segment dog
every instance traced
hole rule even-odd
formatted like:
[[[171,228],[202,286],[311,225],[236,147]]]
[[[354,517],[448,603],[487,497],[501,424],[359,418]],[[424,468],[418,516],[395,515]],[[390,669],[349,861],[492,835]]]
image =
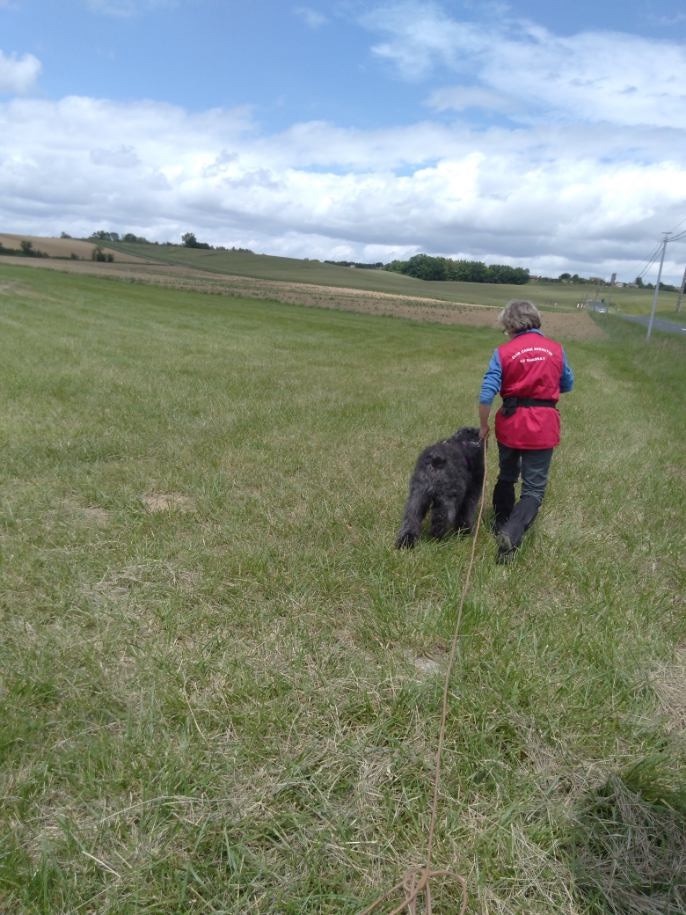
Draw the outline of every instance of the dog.
[[[428,446],[420,453],[410,480],[409,494],[405,507],[403,521],[395,542],[396,549],[413,548],[419,540],[422,524],[427,513],[431,512],[429,531],[431,538],[440,539],[452,532],[472,534],[484,479],[484,448],[479,437],[479,430],[474,427],[461,427],[449,438]]]

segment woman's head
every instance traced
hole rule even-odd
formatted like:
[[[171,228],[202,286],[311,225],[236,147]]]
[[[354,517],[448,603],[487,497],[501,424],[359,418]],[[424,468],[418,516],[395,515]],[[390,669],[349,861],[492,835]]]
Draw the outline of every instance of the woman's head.
[[[533,329],[539,329],[541,326],[541,318],[540,313],[534,304],[527,300],[510,300],[501,313],[499,320],[506,333],[510,334],[514,334]]]

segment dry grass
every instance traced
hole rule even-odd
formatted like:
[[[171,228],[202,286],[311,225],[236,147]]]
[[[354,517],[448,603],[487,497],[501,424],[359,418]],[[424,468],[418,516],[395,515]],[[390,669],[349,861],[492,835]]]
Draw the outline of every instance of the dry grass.
[[[90,261],[53,261],[37,259],[30,262],[31,267],[82,275],[115,277],[130,282],[145,283],[182,290],[234,297],[244,297],[380,316],[389,316],[430,323],[495,328],[500,308],[461,302],[450,303],[427,297],[404,296],[381,292],[258,279],[209,273],[191,267],[145,263],[129,263],[137,259],[126,255],[126,261],[110,263],[97,263]],[[545,330],[553,336],[565,340],[589,341],[603,339],[606,334],[586,311],[565,312],[549,311],[545,315]],[[26,259],[3,258],[6,262],[26,266]]]
[[[673,784],[675,773],[665,770],[659,759],[643,761],[623,775],[613,775],[585,798],[578,817],[573,858],[573,871],[578,889],[587,900],[592,912],[620,915],[681,915],[686,909],[686,792],[680,772],[677,786]]]
[[[103,251],[112,253],[118,260],[137,263],[147,263],[146,258],[129,255],[124,256],[110,248],[105,243],[99,244],[77,239],[68,239],[45,237],[11,233],[0,233],[0,244],[7,248],[18,249],[23,241],[30,241],[35,251],[44,253],[51,258],[69,258],[74,254],[83,260],[90,261],[95,247],[99,246]]]
[[[194,510],[194,501],[191,497],[178,492],[150,492],[142,496],[142,501],[147,511],[152,513],[175,510],[177,511],[188,512]]]
[[[19,915],[120,915],[201,912],[327,915],[358,912],[425,857],[442,676],[471,541],[425,542],[410,556],[392,549],[410,470],[420,446],[473,417],[478,383],[498,334],[478,327],[452,327],[218,296],[1,264],[3,462],[0,486],[1,737],[0,911]],[[673,646],[683,643],[683,502],[676,455],[683,451],[683,340],[656,341],[649,360],[629,329],[615,340],[570,345],[578,389],[563,405],[566,437],[554,463],[550,497],[514,568],[495,567],[493,539],[482,531],[453,680],[434,862],[468,877],[470,915],[590,915],[592,908],[576,891],[567,851],[569,834],[588,796],[629,763],[679,743],[680,733],[664,716],[678,701],[661,683],[675,684]],[[454,912],[445,893],[437,912]]]
[[[686,738],[686,649],[682,648],[676,652],[674,661],[659,666],[651,675],[651,681],[659,699],[660,708],[666,719],[670,730]]]

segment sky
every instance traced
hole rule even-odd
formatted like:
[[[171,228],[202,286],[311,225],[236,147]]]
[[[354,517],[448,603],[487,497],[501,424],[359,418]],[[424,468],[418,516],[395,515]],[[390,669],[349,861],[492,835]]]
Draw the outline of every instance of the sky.
[[[86,236],[101,229],[178,243],[189,230],[202,242],[292,257],[386,263],[421,253],[526,267],[534,274],[655,280],[663,233],[686,231],[686,8],[681,0],[579,0],[575,3],[395,0],[0,0],[0,231],[39,235]],[[667,243],[662,280],[680,284],[686,262],[686,236]]]

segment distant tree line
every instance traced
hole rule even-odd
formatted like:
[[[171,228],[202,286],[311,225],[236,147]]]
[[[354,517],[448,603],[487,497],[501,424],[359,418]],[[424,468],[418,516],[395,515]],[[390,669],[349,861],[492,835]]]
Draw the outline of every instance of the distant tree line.
[[[637,288],[654,289],[654,284],[649,282],[648,283],[644,283],[641,276],[637,276],[634,283]],[[660,282],[659,287],[661,291],[666,291],[677,292],[678,288],[677,286]]]
[[[109,242],[146,243],[150,243],[143,237],[139,237],[132,233],[127,233],[121,236],[119,232],[111,231],[99,230],[94,232],[84,240],[93,241]],[[62,231],[61,238],[70,238],[71,236]]]
[[[151,241],[144,237],[129,232],[122,234],[116,231],[98,230],[90,234],[87,238],[81,239],[92,242],[104,242],[115,243],[119,242],[170,247],[175,245],[172,241],[163,242]],[[213,246],[207,243],[198,241],[196,235],[192,232],[186,232],[180,238],[184,247],[225,252],[229,251],[248,254],[255,253],[249,249],[238,247]],[[67,232],[62,232],[60,238],[69,240],[71,236]]]
[[[211,250],[211,246],[207,243],[197,241],[195,234],[191,232],[187,232],[182,235],[182,241],[184,246],[189,248]]]
[[[560,274],[557,280],[553,279],[548,281],[553,282],[580,284],[611,285],[603,279],[595,277],[585,278],[581,277],[577,274],[572,274],[565,272]]]
[[[229,249],[224,246],[213,246],[207,243],[198,241],[194,233],[190,232],[186,232],[181,237],[184,246],[189,248],[205,250],[209,250],[225,252],[229,251],[248,254],[255,253],[249,249],[233,247]]]
[[[325,260],[324,263],[332,265],[348,267],[348,268],[371,269],[383,269],[385,265],[381,262],[369,263],[356,262],[347,260]]]
[[[533,280],[537,282],[588,285],[610,287],[614,283],[598,277],[583,277],[576,273],[563,272],[557,277],[531,276],[529,269],[500,264],[488,265],[481,261],[433,256],[421,252],[407,260],[394,260],[387,264],[381,262],[367,263],[348,260],[324,260],[323,263],[341,267],[374,270],[387,270],[424,280],[523,285]],[[174,242],[155,242],[129,232],[122,234],[115,231],[99,230],[92,233],[86,240],[93,242],[127,243],[169,246],[174,246]],[[224,252],[229,251],[254,255],[251,249],[236,247],[214,246],[198,240],[194,232],[188,231],[181,236],[182,245],[186,248]],[[32,248],[31,242],[21,242],[22,250],[4,248],[0,243],[0,254],[40,257],[49,256]],[[650,290],[654,289],[654,284],[645,283],[639,275],[633,283],[627,285]],[[96,249],[92,256],[94,260],[110,260],[112,256]],[[678,291],[676,286],[661,282],[660,289],[664,291]],[[60,236],[65,239],[72,237],[63,231]]]
[[[33,257],[36,258],[46,258],[50,255],[46,253],[38,250],[33,247],[33,243],[29,240],[21,240],[19,249],[9,248],[0,243],[0,255],[11,256]]]
[[[384,269],[424,280],[441,281],[456,281],[523,285],[529,282],[530,276],[528,269],[498,264],[487,265],[481,261],[461,260],[418,254],[405,261],[395,260],[386,265]]]
[[[602,278],[596,277],[584,278],[575,273],[571,274],[565,271],[556,278],[539,277],[538,279],[544,282],[580,285],[589,285],[607,287],[613,287],[613,283]],[[645,284],[641,276],[636,276],[634,282],[626,285],[633,286],[637,288],[650,290],[654,289],[654,284],[650,282]],[[677,287],[671,284],[660,282],[660,290],[674,292],[678,291]]]

